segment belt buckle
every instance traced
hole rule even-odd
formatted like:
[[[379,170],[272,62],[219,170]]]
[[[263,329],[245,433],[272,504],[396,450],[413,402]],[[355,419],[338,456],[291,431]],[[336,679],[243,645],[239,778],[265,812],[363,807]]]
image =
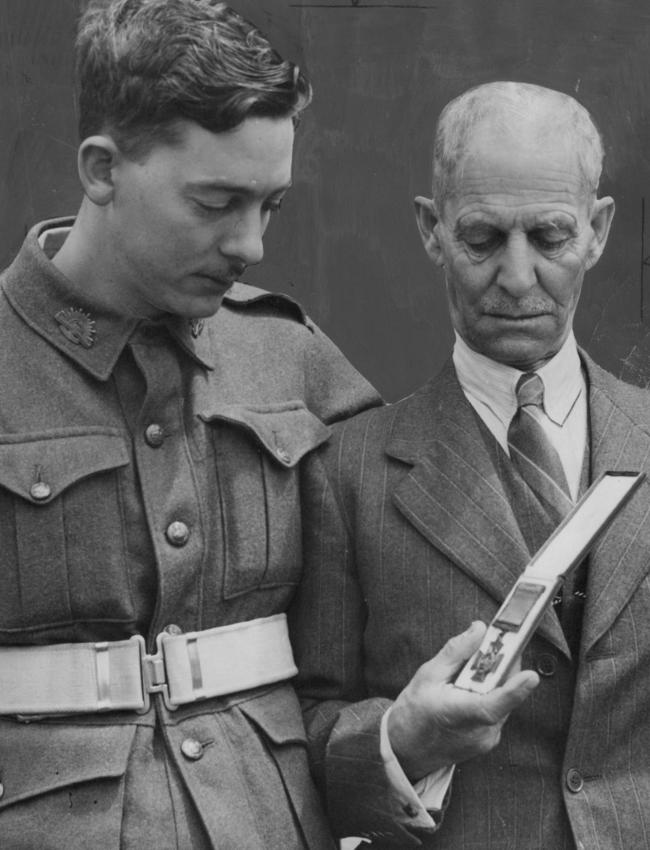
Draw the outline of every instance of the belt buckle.
[[[174,635],[163,632],[156,637],[157,655],[147,656],[148,681],[151,681],[150,692],[160,692],[167,708],[171,711],[177,710],[179,706],[207,699],[211,694],[204,684],[199,647],[203,633],[195,631]]]
[[[151,703],[151,694],[160,693],[167,709],[174,712],[183,704],[194,702],[204,697],[197,646],[197,632],[189,632],[181,635],[173,636],[161,631],[156,638],[157,653],[153,654],[147,654],[144,638],[140,637],[141,675],[143,690],[144,705],[140,713],[145,713],[149,710]],[[187,650],[187,662],[191,676],[192,684],[192,696],[186,695],[176,701],[170,690],[170,684],[167,670],[168,660],[165,650],[165,643],[183,642]]]
[[[171,703],[167,679],[163,638],[163,633],[157,635],[156,640],[157,653],[153,654],[147,654],[145,640],[140,634],[133,638],[138,641],[140,653],[140,665],[143,699],[143,707],[136,712],[143,715],[148,712],[151,706],[151,694],[161,693],[164,704],[170,710],[175,710],[179,707]]]

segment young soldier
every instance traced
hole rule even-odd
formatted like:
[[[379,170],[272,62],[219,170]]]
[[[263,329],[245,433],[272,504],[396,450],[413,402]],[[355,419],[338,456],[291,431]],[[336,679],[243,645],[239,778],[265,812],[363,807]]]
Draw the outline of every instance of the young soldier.
[[[380,402],[372,389],[291,300],[237,282],[247,267],[262,260],[264,232],[291,184],[292,146],[297,117],[310,99],[310,86],[297,67],[281,59],[259,32],[226,6],[206,0],[116,0],[90,6],[79,23],[77,69],[81,140],[77,162],[84,195],[77,217],[37,224],[2,279],[0,298],[0,510],[2,590],[0,597],[0,846],[10,848],[158,850],[333,847],[306,766],[302,720],[289,678],[295,673],[283,613],[300,575],[301,549],[297,468],[305,455],[328,438],[328,423]]]

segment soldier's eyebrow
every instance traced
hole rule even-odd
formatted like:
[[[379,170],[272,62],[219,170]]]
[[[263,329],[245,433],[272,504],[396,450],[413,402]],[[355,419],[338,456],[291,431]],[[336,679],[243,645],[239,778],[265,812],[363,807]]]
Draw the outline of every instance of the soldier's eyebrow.
[[[248,183],[244,185],[216,179],[209,178],[190,181],[185,185],[188,191],[219,191],[243,195],[256,195],[259,193],[255,186]],[[277,194],[288,191],[292,185],[292,180],[279,185],[271,187],[269,194]]]

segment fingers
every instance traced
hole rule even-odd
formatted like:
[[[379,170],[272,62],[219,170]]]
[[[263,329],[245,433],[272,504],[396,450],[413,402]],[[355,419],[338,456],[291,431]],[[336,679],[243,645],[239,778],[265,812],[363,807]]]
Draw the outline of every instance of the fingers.
[[[486,631],[486,625],[480,621],[474,621],[466,631],[452,637],[434,657],[420,667],[416,676],[422,682],[430,686],[452,682],[458,672],[479,647]],[[520,669],[520,660],[517,661],[506,682],[489,695],[484,693],[483,698],[490,707],[511,706],[506,710],[510,711],[523,702],[539,683],[539,676],[533,671]],[[487,695],[490,699],[486,700]]]
[[[463,708],[467,724],[481,723],[487,725],[502,724],[513,710],[519,707],[539,684],[539,676],[532,670],[521,671],[519,661],[514,670],[503,684],[487,694],[478,694],[447,692],[447,697],[452,701],[444,706],[446,708],[453,703],[453,709],[450,713],[458,721]],[[449,639],[436,656],[421,666],[415,677],[423,691],[437,690],[439,686],[451,683],[460,669],[479,647],[486,630],[485,624],[475,620],[466,631]]]
[[[520,706],[536,688],[540,681],[537,673],[532,670],[525,670],[517,673],[506,681],[503,685],[483,696],[487,710],[492,714],[493,712],[500,718],[505,719],[512,711]]]
[[[479,647],[486,630],[485,624],[479,621],[474,621],[466,631],[451,638],[447,642],[435,657],[425,664],[421,668],[432,681],[445,682],[451,681],[462,666],[476,651]]]
[[[467,702],[467,718],[471,724],[489,726],[496,725],[500,727],[507,719],[511,712],[518,708],[530,695],[539,684],[539,675],[530,669],[518,673],[510,678],[504,684],[485,694],[475,694],[471,692],[464,692],[470,696],[470,701]]]

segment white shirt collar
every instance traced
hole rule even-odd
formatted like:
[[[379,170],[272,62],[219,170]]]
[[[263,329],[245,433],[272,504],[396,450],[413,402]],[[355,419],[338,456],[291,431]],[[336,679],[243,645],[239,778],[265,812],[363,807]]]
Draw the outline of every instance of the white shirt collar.
[[[453,361],[461,387],[468,394],[488,407],[507,427],[517,408],[515,392],[516,385],[523,372],[512,367],[502,364],[472,350],[456,332],[453,354]],[[537,371],[544,384],[544,410],[549,419],[562,426],[584,387],[581,364],[574,335],[571,331],[561,349]]]

